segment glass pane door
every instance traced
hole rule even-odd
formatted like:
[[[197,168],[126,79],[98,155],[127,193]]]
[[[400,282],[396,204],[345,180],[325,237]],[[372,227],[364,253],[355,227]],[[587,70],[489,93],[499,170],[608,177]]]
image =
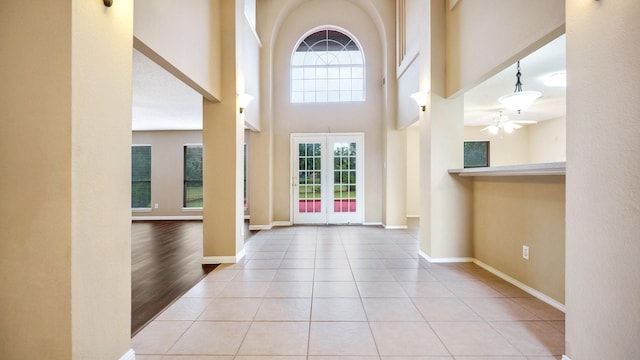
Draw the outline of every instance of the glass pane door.
[[[329,179],[332,191],[332,206],[328,211],[328,223],[340,224],[355,223],[363,223],[363,218],[361,208],[363,203],[362,198],[363,188],[360,175],[362,168],[362,135],[356,134],[354,135],[338,135],[328,136],[328,146],[332,151],[330,155],[332,167]]]
[[[294,223],[326,223],[326,207],[325,184],[323,171],[325,162],[323,155],[325,146],[324,137],[305,136],[293,138],[292,148],[294,155],[294,162],[293,166],[294,172],[292,181],[293,189],[293,203]]]
[[[292,203],[293,222],[297,224],[343,224],[354,223],[358,224],[363,222],[363,193],[364,185],[362,180],[363,150],[363,134],[327,135],[323,134],[311,135],[293,135],[292,137],[292,168],[293,172],[292,185]]]

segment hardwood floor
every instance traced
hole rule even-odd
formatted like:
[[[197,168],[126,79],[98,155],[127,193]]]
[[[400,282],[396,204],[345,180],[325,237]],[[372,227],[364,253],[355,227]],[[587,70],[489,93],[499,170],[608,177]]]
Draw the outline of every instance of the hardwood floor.
[[[209,272],[214,269],[217,265],[202,265],[202,221],[134,221],[132,226],[132,313],[131,332],[133,336],[162,310],[191,288]]]

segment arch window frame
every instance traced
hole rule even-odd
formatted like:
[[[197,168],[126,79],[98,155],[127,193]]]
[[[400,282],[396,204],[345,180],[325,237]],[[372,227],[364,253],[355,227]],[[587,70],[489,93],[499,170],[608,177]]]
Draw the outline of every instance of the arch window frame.
[[[338,103],[361,102],[366,101],[366,67],[364,51],[354,35],[344,29],[333,26],[322,26],[310,30],[299,39],[292,52],[289,69],[290,81],[290,103]]]

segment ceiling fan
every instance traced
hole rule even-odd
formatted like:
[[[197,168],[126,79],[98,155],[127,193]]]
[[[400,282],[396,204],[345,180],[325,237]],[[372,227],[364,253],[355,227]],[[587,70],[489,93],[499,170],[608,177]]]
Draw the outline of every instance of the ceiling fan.
[[[512,133],[516,129],[522,128],[522,125],[532,124],[536,124],[538,121],[528,120],[511,120],[500,112],[499,118],[495,120],[495,124],[490,125],[480,130],[483,131],[487,130],[493,134],[497,134],[501,128],[508,133]]]

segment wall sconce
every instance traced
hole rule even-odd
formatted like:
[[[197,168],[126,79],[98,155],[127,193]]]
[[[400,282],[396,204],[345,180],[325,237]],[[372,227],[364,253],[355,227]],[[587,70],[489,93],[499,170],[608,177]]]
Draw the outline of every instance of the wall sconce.
[[[416,92],[411,95],[411,97],[418,105],[423,112],[426,111],[427,96],[427,92]]]
[[[238,94],[237,99],[240,114],[241,113],[243,113],[245,108],[249,105],[248,104],[255,98],[251,95],[247,94],[242,93],[244,94]]]
[[[109,7],[111,7],[113,3],[113,0],[103,0],[104,6]]]

